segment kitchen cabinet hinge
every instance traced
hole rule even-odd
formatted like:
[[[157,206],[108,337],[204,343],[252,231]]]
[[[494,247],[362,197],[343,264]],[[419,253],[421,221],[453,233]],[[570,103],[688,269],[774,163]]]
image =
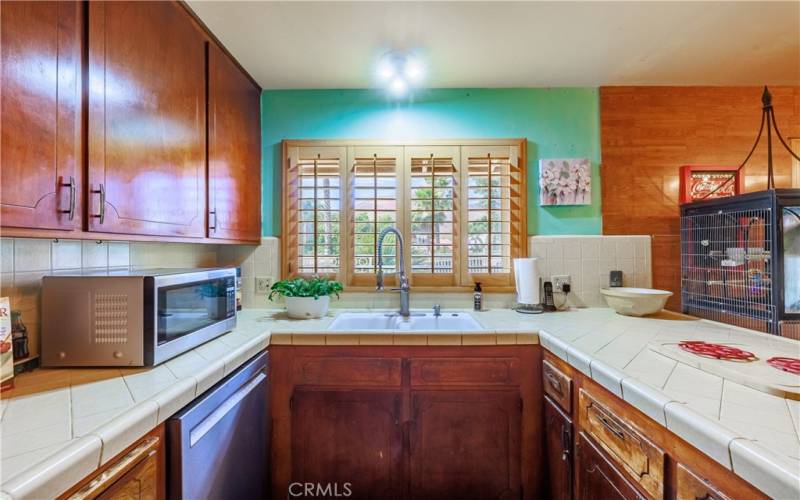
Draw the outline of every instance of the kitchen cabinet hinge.
[[[289,401],[289,407],[290,411],[293,410],[293,405],[294,397],[292,396]]]
[[[524,400],[521,397],[519,400],[519,410],[522,411],[523,409]]]

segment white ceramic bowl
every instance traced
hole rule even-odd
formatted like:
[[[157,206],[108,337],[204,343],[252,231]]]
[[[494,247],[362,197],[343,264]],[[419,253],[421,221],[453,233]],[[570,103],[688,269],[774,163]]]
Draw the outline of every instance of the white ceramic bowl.
[[[668,299],[674,294],[669,291],[653,289],[639,288],[617,287],[619,288],[605,288],[600,290],[601,294],[605,297],[607,304],[619,314],[633,316],[643,316],[656,313],[662,310]]]

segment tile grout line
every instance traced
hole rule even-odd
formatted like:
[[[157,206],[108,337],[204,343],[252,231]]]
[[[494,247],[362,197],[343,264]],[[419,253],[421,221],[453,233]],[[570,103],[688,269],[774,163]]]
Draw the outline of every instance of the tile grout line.
[[[791,410],[790,404],[788,399],[784,399],[785,406],[788,413],[789,413],[789,417],[792,423],[792,427],[797,438],[800,442],[800,432],[799,423],[795,421],[794,415]]]
[[[665,390],[666,386],[673,375],[678,365],[678,361],[675,361],[675,362],[664,382],[660,387],[660,389]]]

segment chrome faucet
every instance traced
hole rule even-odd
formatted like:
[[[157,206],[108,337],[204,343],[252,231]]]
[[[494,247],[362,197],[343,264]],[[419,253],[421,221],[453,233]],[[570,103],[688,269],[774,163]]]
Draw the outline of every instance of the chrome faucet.
[[[382,261],[383,243],[384,238],[390,233],[396,234],[399,246],[398,277],[399,287],[391,290],[400,292],[400,307],[399,314],[404,317],[410,316],[410,295],[409,297],[410,288],[408,278],[405,271],[404,250],[404,243],[402,235],[395,227],[387,227],[381,231],[378,237],[377,246],[377,265],[378,269],[376,277],[376,288],[379,292],[384,290]]]

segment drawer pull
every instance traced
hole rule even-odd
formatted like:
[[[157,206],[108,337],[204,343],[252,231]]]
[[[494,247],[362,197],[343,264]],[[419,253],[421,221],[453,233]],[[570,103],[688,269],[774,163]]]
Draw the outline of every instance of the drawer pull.
[[[552,388],[556,392],[560,395],[564,397],[564,391],[562,387],[560,382],[552,372],[547,370],[543,373],[545,373],[545,377]]]
[[[624,432],[620,429],[618,425],[614,423],[607,417],[599,415],[598,420],[602,423],[605,428],[619,439],[625,441],[625,436]]]
[[[93,498],[105,490],[144,459],[153,455],[158,451],[159,441],[158,437],[153,436],[146,439],[139,445],[101,473],[73,495],[69,497],[69,500],[81,500]]]

